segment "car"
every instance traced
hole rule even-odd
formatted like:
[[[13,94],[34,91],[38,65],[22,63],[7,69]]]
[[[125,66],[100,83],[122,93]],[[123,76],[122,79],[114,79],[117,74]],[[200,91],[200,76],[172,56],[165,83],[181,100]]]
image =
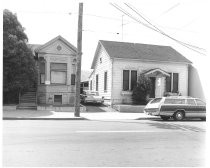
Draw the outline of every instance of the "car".
[[[80,95],[81,102],[84,103],[101,103],[101,105],[104,101],[104,97],[103,96],[99,96],[99,93],[98,92],[88,91],[84,91],[83,94]]]
[[[199,118],[202,120],[206,120],[206,103],[203,101],[197,98],[181,96],[171,96],[169,97],[155,98],[149,101],[149,103],[145,106],[144,111],[145,114],[155,116],[159,116],[163,119],[161,120],[167,120],[171,118],[172,118],[177,121],[180,121],[184,119],[185,118]]]

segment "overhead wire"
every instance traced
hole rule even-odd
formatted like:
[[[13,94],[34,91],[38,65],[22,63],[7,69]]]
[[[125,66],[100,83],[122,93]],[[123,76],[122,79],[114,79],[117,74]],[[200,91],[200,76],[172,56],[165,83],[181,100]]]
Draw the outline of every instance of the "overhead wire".
[[[180,41],[170,36],[161,30],[156,26],[150,22],[138,12],[128,5],[126,3],[126,7],[127,6],[131,9],[136,13],[150,25],[154,28],[153,30],[155,29],[156,31],[169,38],[175,41],[181,45],[200,54],[205,55],[205,54],[195,49],[193,49],[195,48],[202,50],[205,50],[199,47],[188,44]],[[195,47],[193,48],[191,48],[193,47]]]
[[[133,7],[132,9],[131,5],[128,5],[127,3],[123,3],[137,14],[149,24],[156,28],[160,33],[178,42],[182,43],[186,45],[189,45],[191,47],[197,48],[197,49],[205,51],[205,49],[192,45],[184,42],[181,42],[181,41],[174,38],[170,36],[164,32],[156,26],[155,25],[150,22],[152,21],[150,21],[141,15],[138,11],[136,11],[138,10]]]
[[[161,30],[156,26],[154,25],[141,15],[140,14],[139,12],[133,9],[132,10],[140,16],[141,16],[141,18],[145,20],[148,24],[143,23],[142,21],[136,18],[131,14],[127,11],[125,10],[115,3],[110,3],[111,5],[129,17],[141,24],[150,29],[152,29],[152,30],[162,34],[163,35],[175,41],[181,45],[200,54],[205,55],[205,54],[191,47],[197,47],[195,48],[202,50],[206,50],[199,47],[188,44],[180,41],[168,35]],[[130,5],[127,5],[125,2],[126,6],[128,6]],[[129,7],[130,9],[133,7]]]

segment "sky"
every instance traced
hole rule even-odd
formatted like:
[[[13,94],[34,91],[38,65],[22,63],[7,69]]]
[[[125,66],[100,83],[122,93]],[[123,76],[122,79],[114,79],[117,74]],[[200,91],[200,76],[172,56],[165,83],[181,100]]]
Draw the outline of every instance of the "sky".
[[[104,0],[100,1],[87,0],[83,2],[83,18],[82,53],[82,69],[86,70],[90,69],[98,41],[101,40],[120,41],[161,45],[170,45],[185,56],[190,60],[205,57],[197,53],[182,46],[176,42],[152,30],[133,20],[112,6],[109,1]],[[59,35],[63,36],[67,40],[76,47],[77,43],[78,11],[79,3],[82,1],[72,0],[3,0],[3,9],[8,9],[17,15],[18,19],[24,28],[29,40],[29,44],[43,44]],[[204,29],[206,26],[206,1],[198,0],[142,0],[136,1],[125,1],[134,7],[144,16],[148,19],[156,26],[174,38],[179,40],[203,48],[207,47],[206,46],[205,40],[206,36]],[[125,4],[120,1],[112,1],[130,12],[129,8],[125,6]],[[136,14],[133,11],[132,14]]]

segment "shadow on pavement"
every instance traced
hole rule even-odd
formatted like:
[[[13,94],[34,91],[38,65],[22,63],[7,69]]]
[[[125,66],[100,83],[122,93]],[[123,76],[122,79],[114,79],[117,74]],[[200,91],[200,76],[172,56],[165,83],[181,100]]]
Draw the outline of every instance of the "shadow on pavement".
[[[155,122],[153,123],[147,123],[149,126],[159,128],[157,129],[162,129],[177,130],[188,131],[201,132],[205,132],[205,130],[194,126],[185,125],[181,125],[174,123],[172,125],[170,121],[170,123],[164,122],[160,123],[162,122]]]
[[[34,118],[38,117],[49,116],[53,115],[53,112],[49,111],[45,111],[29,110],[17,110],[15,111],[3,111],[3,116],[4,118],[11,117],[15,117],[19,118],[24,117],[36,117]]]

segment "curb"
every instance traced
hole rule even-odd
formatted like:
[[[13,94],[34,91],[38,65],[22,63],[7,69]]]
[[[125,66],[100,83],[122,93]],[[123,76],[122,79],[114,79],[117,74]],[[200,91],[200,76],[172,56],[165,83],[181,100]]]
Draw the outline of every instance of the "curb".
[[[148,120],[159,119],[161,118],[150,117],[146,117],[131,119],[90,119],[82,117],[74,118],[28,118],[24,117],[26,118],[11,117],[3,117],[3,120]]]
[[[90,120],[88,119],[83,117],[73,118],[24,118],[10,117],[3,117],[3,120]]]

